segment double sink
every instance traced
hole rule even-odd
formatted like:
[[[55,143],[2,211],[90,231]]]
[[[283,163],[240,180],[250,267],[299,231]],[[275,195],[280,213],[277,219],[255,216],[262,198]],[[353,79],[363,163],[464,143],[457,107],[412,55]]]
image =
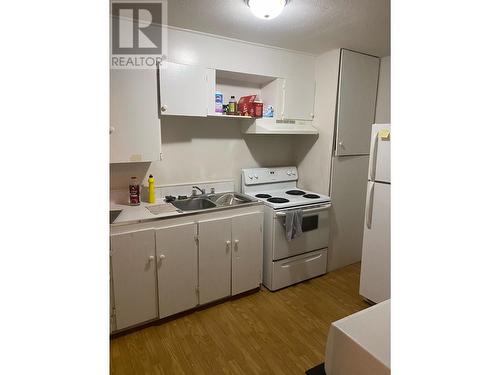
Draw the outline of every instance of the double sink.
[[[254,202],[254,200],[244,195],[236,193],[220,193],[216,194],[210,194],[184,199],[176,200],[170,203],[180,210],[185,211],[197,211],[215,208],[238,206],[238,205],[250,203]]]
[[[232,193],[202,194],[204,195],[195,196],[185,199],[181,199],[170,202],[176,208],[180,211],[185,212],[192,212],[205,210],[226,208],[249,204],[256,202],[257,200],[242,194],[230,192]],[[158,215],[167,212],[161,209],[168,206],[164,204],[146,207],[153,215]],[[123,211],[118,209],[116,210],[110,210],[110,224],[113,224],[116,219],[120,214]]]

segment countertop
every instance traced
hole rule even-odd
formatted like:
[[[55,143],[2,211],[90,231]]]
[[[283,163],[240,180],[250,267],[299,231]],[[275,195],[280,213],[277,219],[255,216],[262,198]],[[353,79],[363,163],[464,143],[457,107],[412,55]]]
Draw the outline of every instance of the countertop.
[[[332,323],[327,341],[325,365],[326,374],[338,374],[343,373],[385,375],[390,374],[390,300],[388,300]]]
[[[110,226],[116,226],[121,225],[138,223],[174,217],[177,217],[224,210],[229,210],[233,208],[240,208],[263,204],[260,201],[253,199],[252,202],[239,205],[236,206],[216,207],[210,209],[206,209],[193,211],[175,211],[163,213],[156,215],[151,213],[146,207],[162,204],[166,204],[161,200],[157,200],[154,204],[152,203],[141,202],[141,204],[137,206],[132,206],[123,204],[111,203],[110,206],[110,210],[123,210]]]

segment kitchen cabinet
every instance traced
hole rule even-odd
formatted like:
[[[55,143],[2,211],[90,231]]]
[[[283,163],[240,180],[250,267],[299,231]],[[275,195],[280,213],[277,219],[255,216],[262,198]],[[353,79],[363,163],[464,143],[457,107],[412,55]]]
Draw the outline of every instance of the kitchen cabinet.
[[[119,331],[151,320],[164,318],[196,307],[259,287],[262,277],[263,237],[263,214],[261,205],[205,214],[189,215],[150,222],[111,226],[111,249],[110,290],[111,332]]]
[[[252,213],[233,217],[231,222],[232,248],[232,271],[231,296],[259,287],[261,282],[263,254],[263,233],[262,229],[263,217],[263,213]]]
[[[159,318],[163,318],[195,307],[198,303],[198,297],[197,293],[198,285],[198,252],[196,240],[197,234],[197,226],[195,222],[161,228],[156,230],[156,242],[158,290]]]
[[[299,77],[290,77],[285,80],[284,87],[284,101],[283,112],[281,117],[285,119],[300,120],[312,120],[314,116],[315,81],[302,79]]]
[[[217,300],[231,295],[231,218],[222,219],[206,220],[198,222],[199,260],[199,303],[203,304]]]
[[[263,214],[258,213],[239,215],[229,218],[199,222],[199,276],[200,304],[202,304],[257,288],[261,282],[263,247],[263,237],[262,230]]]
[[[360,155],[368,155],[370,151],[370,142],[371,126],[374,122],[375,115],[380,58],[348,50],[341,49],[339,83],[337,101],[335,156]]]
[[[112,269],[115,317],[115,325],[117,330],[135,325],[158,317],[158,311],[156,289],[155,239],[155,230],[141,230],[132,232],[111,235],[111,261]]]
[[[158,111],[157,78],[156,69],[110,69],[110,163],[145,162],[157,161],[161,159],[161,129]]]
[[[207,68],[199,66],[182,64],[167,61],[163,61],[159,64],[160,114],[165,115],[188,116],[196,116],[207,117]]]

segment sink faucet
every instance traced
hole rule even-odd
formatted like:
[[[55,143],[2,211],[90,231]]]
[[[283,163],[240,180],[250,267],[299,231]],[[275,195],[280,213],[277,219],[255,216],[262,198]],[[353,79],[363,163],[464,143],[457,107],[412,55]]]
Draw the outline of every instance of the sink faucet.
[[[202,189],[197,186],[193,186],[192,188],[193,188],[192,192],[192,196],[195,196],[196,194],[196,190],[199,190],[202,194],[203,196],[205,193],[205,189]]]

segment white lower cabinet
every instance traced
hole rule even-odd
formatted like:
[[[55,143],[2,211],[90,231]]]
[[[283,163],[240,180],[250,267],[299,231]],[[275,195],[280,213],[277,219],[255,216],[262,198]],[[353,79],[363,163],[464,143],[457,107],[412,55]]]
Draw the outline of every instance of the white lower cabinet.
[[[110,296],[111,320],[111,331],[120,330],[155,319],[168,317],[186,310],[259,287],[262,277],[263,237],[262,229],[263,221],[263,211],[247,213],[241,210],[239,214],[227,217],[221,215],[217,218],[193,217],[192,221],[174,219],[156,223],[145,229],[130,230],[119,228],[111,237],[111,292]]]
[[[232,231],[232,276],[231,295],[235,295],[258,287],[261,283],[263,255],[263,233],[262,229],[263,221],[263,213],[252,213],[233,217],[231,225]]]
[[[156,243],[158,286],[159,318],[163,318],[195,307],[198,303],[198,297],[197,293],[198,283],[198,251],[196,242],[197,230],[197,226],[195,222],[162,228],[156,230]]]
[[[115,313],[114,322],[117,330],[138,324],[158,317],[156,286],[155,241],[155,230],[141,230],[111,236],[111,262],[112,268],[114,305]]]
[[[231,218],[200,221],[198,225],[199,251],[199,303],[203,304],[217,300],[231,295]]]

